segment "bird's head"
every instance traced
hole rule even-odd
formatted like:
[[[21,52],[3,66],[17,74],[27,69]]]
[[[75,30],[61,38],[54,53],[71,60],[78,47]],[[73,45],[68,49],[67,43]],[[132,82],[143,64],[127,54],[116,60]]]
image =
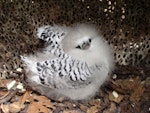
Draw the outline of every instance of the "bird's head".
[[[66,53],[71,55],[71,56],[76,58],[82,61],[84,61],[88,63],[89,65],[98,64],[103,62],[105,63],[110,62],[107,60],[111,60],[112,54],[110,50],[109,46],[99,33],[97,29],[98,28],[93,25],[83,24],[79,24],[74,27],[70,28],[67,35],[66,36],[62,41],[62,47]]]
[[[62,43],[64,51],[67,52],[74,50],[82,52],[89,51],[87,50],[91,49],[93,42],[98,35],[98,32],[97,34],[95,27],[94,29],[93,25],[81,24],[77,25],[76,26],[71,28],[68,30],[68,34],[65,35],[67,36],[63,39]]]

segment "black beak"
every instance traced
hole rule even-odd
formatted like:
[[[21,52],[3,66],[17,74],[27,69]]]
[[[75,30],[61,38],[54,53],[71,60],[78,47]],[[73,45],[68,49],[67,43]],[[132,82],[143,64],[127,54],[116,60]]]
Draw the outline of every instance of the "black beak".
[[[88,49],[90,47],[91,43],[90,41],[86,41],[88,42],[84,42],[82,45],[82,49]]]

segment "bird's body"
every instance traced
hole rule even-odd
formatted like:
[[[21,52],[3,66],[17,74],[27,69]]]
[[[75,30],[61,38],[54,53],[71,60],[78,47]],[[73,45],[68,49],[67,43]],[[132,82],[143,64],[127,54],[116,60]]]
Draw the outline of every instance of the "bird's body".
[[[83,24],[79,24],[73,27],[57,26],[45,26],[38,29],[37,36],[41,39],[47,41],[49,45],[45,48],[42,53],[37,53],[37,55],[33,55],[26,57],[22,57],[22,58],[26,64],[27,79],[31,87],[33,87],[39,92],[51,98],[58,100],[61,98],[68,98],[74,100],[81,100],[88,99],[94,96],[95,94],[108,77],[108,73],[112,71],[113,65],[113,59],[111,51],[109,47],[105,41],[101,37],[96,30],[92,25]]]

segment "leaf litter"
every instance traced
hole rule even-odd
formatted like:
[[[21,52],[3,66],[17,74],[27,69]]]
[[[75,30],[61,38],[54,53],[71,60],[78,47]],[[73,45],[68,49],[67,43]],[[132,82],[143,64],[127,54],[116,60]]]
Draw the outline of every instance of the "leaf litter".
[[[78,102],[70,101],[57,102],[37,93],[29,88],[30,87],[23,87],[25,86],[22,82],[17,80],[13,83],[13,81],[15,80],[11,79],[1,79],[0,82],[0,111],[3,113],[35,113],[61,113],[59,112],[66,113],[117,113],[115,112],[122,113],[147,113],[149,112],[150,102],[147,100],[150,100],[150,89],[149,91],[150,83],[150,79],[147,77],[143,79],[142,75],[140,76],[135,73],[126,74],[129,72],[127,70],[123,71],[124,68],[122,68],[122,73],[124,74],[119,73],[115,73],[115,79],[112,74],[112,78],[105,84],[97,94],[95,98],[91,99],[92,100]],[[8,85],[11,84],[12,82],[13,84],[12,84],[10,88],[8,88]],[[145,75],[148,75],[150,73],[145,73]],[[124,76],[125,77],[120,77],[120,76]],[[144,68],[143,71],[144,73]]]

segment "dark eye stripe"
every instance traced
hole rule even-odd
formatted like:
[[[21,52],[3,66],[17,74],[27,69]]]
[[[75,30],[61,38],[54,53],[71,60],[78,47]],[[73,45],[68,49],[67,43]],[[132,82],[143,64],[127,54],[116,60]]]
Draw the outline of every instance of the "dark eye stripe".
[[[91,40],[93,39],[89,39],[89,42],[93,41]]]
[[[81,46],[79,45],[77,46],[76,47],[76,48],[81,49]]]

